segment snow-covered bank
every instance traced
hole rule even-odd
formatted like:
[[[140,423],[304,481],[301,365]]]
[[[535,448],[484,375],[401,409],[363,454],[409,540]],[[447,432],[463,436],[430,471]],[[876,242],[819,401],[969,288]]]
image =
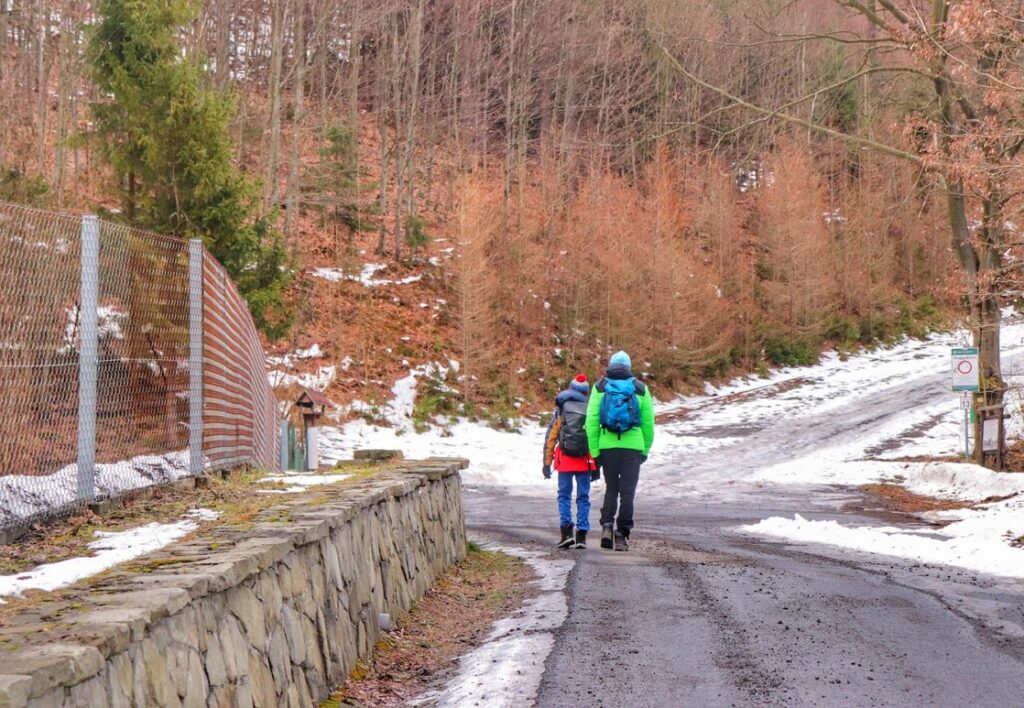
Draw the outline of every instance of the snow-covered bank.
[[[357,420],[335,428],[322,428],[320,432],[320,459],[325,464],[351,458],[354,451],[363,448],[399,449],[409,458],[420,459],[432,456],[463,457],[470,460],[470,467],[462,473],[466,483],[516,487],[520,491],[553,491],[552,483],[541,476],[541,451],[544,429],[534,421],[525,422],[521,433],[494,430],[483,423],[458,422],[445,429],[434,428],[419,434],[399,428],[380,426]]]
[[[927,463],[918,465],[909,466],[908,473],[902,484],[914,493],[938,498],[971,501],[982,501],[993,498],[1010,496],[1024,492],[1024,474],[1015,474],[995,472],[975,464],[945,463]]]
[[[913,340],[842,359],[834,353],[826,354],[818,366],[774,370],[766,377],[746,377],[717,388],[707,386],[705,395],[681,397],[655,404],[661,420],[650,462],[644,468],[642,485],[656,485],[661,496],[714,493],[725,485],[756,486],[767,484],[851,485],[912,475],[914,465],[896,460],[915,455],[954,455],[962,448],[961,417],[957,397],[948,390],[949,347],[962,344],[963,334],[936,334],[926,340]],[[517,491],[549,491],[540,474],[543,427],[535,420],[523,420],[520,433],[499,432],[482,423],[462,421],[416,434],[412,424],[416,382],[425,375],[457,374],[457,367],[436,364],[415,369],[393,386],[393,402],[379,408],[356,402],[353,411],[377,414],[389,423],[382,426],[360,420],[322,430],[323,460],[344,459],[360,447],[400,448],[409,457],[460,455],[472,460],[464,478],[471,483],[517,487]],[[917,381],[925,395],[922,403],[909,402],[895,413],[851,425],[839,435],[824,430],[831,438],[826,442],[815,438],[814,426],[844,417],[846,409],[870,411],[874,406],[899,404],[903,395],[899,387]],[[1004,347],[1008,374],[1014,377],[1016,357],[1024,350],[1024,322],[1004,326]],[[770,435],[765,441],[751,441],[751,435],[781,426],[792,428],[791,435],[805,438],[798,446]],[[721,451],[722,465],[706,464]],[[1011,435],[1020,427],[1018,415],[1011,422]],[[749,453],[737,461],[736,451]]]
[[[430,692],[410,702],[411,705],[449,706],[518,706],[531,704],[538,690],[547,657],[554,645],[554,633],[567,617],[568,607],[564,591],[568,575],[575,563],[569,559],[551,559],[548,555],[514,547],[488,547],[521,558],[536,572],[538,578],[532,583],[538,595],[528,600],[516,613],[495,623],[493,630],[483,644],[459,659],[459,669],[453,679],[442,689]]]
[[[1024,549],[1015,544],[1024,533],[1024,474],[997,473],[976,465],[952,463],[909,463],[901,466],[906,473],[903,485],[914,493],[940,498],[967,501],[998,500],[968,508],[925,513],[922,519],[946,524],[940,527],[904,528],[844,525],[832,520],[809,520],[798,514],[792,518],[772,517],[740,529],[746,532],[800,543],[830,545],[857,551],[898,557],[922,563],[955,566],[989,574],[1024,578]]]
[[[73,558],[53,563],[41,565],[28,572],[0,577],[0,597],[19,595],[30,589],[50,591],[67,586],[79,580],[99,573],[115,565],[138,557],[163,547],[195,530],[203,522],[217,519],[218,513],[204,509],[197,509],[190,512],[180,521],[168,524],[156,522],[121,532],[96,532],[97,539],[88,545],[94,554],[90,556]]]
[[[977,501],[1024,492],[1024,476],[992,473],[970,465],[909,461],[918,456],[954,458],[962,448],[962,416],[957,395],[950,390],[950,348],[965,343],[961,332],[914,340],[844,358],[830,353],[816,366],[778,370],[765,377],[748,377],[717,388],[708,386],[704,395],[683,397],[656,404],[660,420],[650,460],[643,468],[638,499],[668,501],[677,498],[701,498],[710,502],[744,499],[768,487],[852,487],[878,481],[900,482],[918,494]],[[395,402],[377,411],[392,427],[377,426],[361,420],[323,431],[323,460],[344,459],[360,447],[400,448],[408,457],[461,456],[472,462],[463,479],[469,486],[494,485],[514,488],[517,493],[554,494],[553,485],[540,476],[543,429],[536,421],[523,420],[521,433],[508,433],[464,420],[416,434],[412,422],[416,381],[428,372],[418,368],[394,385]],[[771,518],[743,530],[796,541],[820,543],[994,572],[1020,553],[1008,540],[1024,534],[1024,504],[1012,499],[949,513],[936,519],[952,524],[927,536],[910,531],[794,518]],[[1010,382],[1024,377],[1024,321],[1008,321],[1003,328],[1003,374]],[[1009,437],[1019,437],[1022,426],[1018,400],[1010,399]]]
[[[78,501],[78,464],[72,463],[49,475],[0,475],[0,499],[5,500],[0,512],[0,526],[68,507]],[[95,466],[95,481],[97,496],[102,498],[153,485],[169,483],[188,476],[190,464],[189,452],[184,450],[161,455],[142,455],[117,463],[100,463]]]
[[[424,377],[430,377],[440,386],[453,385],[459,370],[458,362],[450,361],[446,364],[434,363],[412,369],[407,376],[398,380],[392,388],[392,401],[383,407],[375,408],[357,400],[351,407],[353,412],[376,412],[388,425],[377,424],[358,419],[337,427],[325,427],[320,430],[319,451],[321,461],[326,464],[351,457],[355,450],[363,448],[400,449],[407,458],[424,458],[432,456],[468,458],[471,464],[462,477],[468,483],[501,486],[514,486],[522,490],[550,490],[541,474],[541,452],[544,430],[536,420],[523,420],[519,432],[499,431],[482,422],[454,421],[443,427],[434,424],[422,433],[415,433],[413,423],[418,381]]]
[[[868,553],[892,556],[927,564],[956,566],[983,573],[1024,579],[1024,549],[1011,544],[1014,539],[1024,536],[1024,501],[1010,504],[996,504],[982,509],[940,513],[946,518],[961,518],[947,526],[935,529],[913,529],[882,526],[857,526],[843,525],[831,520],[809,520],[797,514],[793,519],[773,517],[740,529],[746,532],[801,543],[827,545]]]

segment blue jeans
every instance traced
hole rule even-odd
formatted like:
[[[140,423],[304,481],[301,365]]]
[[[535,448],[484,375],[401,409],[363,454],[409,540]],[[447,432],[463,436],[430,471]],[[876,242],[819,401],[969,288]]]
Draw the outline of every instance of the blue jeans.
[[[576,484],[577,520],[575,526],[580,531],[590,531],[589,521],[591,476],[591,472],[570,473],[556,472],[558,479],[558,504],[561,526],[568,526],[573,524],[571,504],[574,479]]]

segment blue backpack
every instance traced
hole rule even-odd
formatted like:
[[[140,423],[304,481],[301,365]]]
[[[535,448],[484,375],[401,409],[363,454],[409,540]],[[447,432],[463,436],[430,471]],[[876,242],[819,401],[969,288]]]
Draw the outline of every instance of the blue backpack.
[[[597,389],[603,393],[599,411],[599,418],[601,427],[616,434],[621,438],[622,433],[640,426],[640,416],[638,394],[643,395],[645,390],[642,384],[633,379],[606,379],[598,383]]]

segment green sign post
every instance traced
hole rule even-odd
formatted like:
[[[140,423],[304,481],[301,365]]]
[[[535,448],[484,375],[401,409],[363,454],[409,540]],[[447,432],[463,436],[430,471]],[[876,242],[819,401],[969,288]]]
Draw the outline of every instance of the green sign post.
[[[969,458],[970,454],[969,443],[969,428],[972,411],[969,400],[969,393],[980,391],[979,358],[979,351],[977,347],[969,347],[967,348],[952,348],[951,353],[951,380],[953,392],[962,392],[963,399],[968,405],[961,405],[964,411],[964,443],[965,458]]]

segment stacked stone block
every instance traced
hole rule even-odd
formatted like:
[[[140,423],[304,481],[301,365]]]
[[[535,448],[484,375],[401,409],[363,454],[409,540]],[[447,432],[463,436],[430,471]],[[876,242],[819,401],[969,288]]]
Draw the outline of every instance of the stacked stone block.
[[[466,464],[463,460],[433,459],[423,462],[406,462],[359,483],[316,489],[259,514],[255,519],[230,522],[187,542],[175,544],[15,614],[0,630],[0,706],[212,706],[309,707],[326,698],[351,672],[360,658],[368,656],[379,638],[378,613],[400,614],[410,609],[446,567],[464,557],[466,541],[459,474]]]

